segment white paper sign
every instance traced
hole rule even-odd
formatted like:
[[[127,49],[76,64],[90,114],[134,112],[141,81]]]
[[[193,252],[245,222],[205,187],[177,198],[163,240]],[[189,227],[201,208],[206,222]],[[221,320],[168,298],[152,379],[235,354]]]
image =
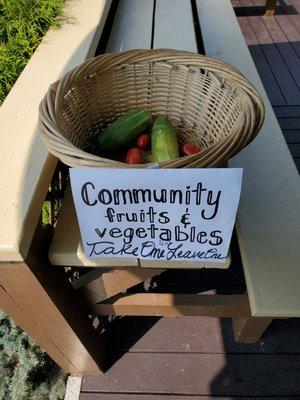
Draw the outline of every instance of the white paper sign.
[[[240,195],[242,178],[242,169],[117,169],[75,168],[70,170],[71,183],[85,254],[88,258],[109,257],[137,258],[151,260],[169,260],[197,262],[224,262],[227,256]]]

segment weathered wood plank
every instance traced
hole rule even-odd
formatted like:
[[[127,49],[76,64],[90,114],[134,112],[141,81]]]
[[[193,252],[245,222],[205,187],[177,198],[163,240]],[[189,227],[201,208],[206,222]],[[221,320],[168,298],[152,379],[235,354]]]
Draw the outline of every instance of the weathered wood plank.
[[[234,318],[232,322],[233,322],[233,327],[235,339],[236,341],[244,343],[254,343],[258,341],[272,321],[272,318],[260,317],[254,317],[250,317],[242,318]]]
[[[40,138],[37,126],[38,120],[38,106],[50,84],[58,79],[69,70],[73,68],[94,54],[111,2],[110,0],[82,0],[74,2],[69,2],[66,7],[65,12],[68,17],[64,20],[61,29],[50,29],[27,65],[1,107],[0,113],[1,125],[0,146],[1,150],[0,165],[0,175],[2,194],[0,212],[0,261],[23,261],[27,254],[41,211],[41,206],[49,186],[56,163],[56,159],[48,155],[47,150]]]
[[[218,295],[186,294],[152,293],[139,293],[135,294],[130,294],[119,296],[115,299],[105,301],[99,304],[90,305],[90,310],[96,315],[118,315],[163,316],[167,317],[184,316],[203,316],[228,317],[249,316],[250,312],[248,298],[243,295]]]
[[[220,58],[233,64],[255,85],[263,97],[266,108],[266,118],[262,130],[253,143],[228,162],[230,167],[244,167],[243,188],[238,214],[238,235],[252,313],[256,316],[300,316],[300,298],[298,294],[298,284],[300,277],[300,271],[298,267],[300,255],[300,248],[294,245],[300,241],[300,214],[296,212],[300,203],[300,196],[299,175],[289,151],[251,57],[245,43],[229,1],[222,1],[212,0],[208,3],[204,0],[197,0],[198,10],[204,44],[207,55]],[[224,16],[220,20],[219,15]]]
[[[284,107],[273,107],[273,109],[277,118],[281,118],[296,117],[300,118],[300,106],[288,106]]]
[[[279,125],[280,125],[282,129],[286,129],[293,130],[293,129],[298,130],[300,129],[300,118],[280,118],[278,119]]]
[[[300,338],[298,333],[300,328],[300,319],[278,320],[273,321],[260,341],[250,344],[237,343],[234,339],[231,320],[226,318],[218,319],[219,318],[201,317],[162,318],[152,317],[124,317],[115,320],[111,323],[106,334],[114,350],[118,352],[157,353],[203,353],[210,354],[214,353],[257,354],[299,354],[300,350]]]
[[[276,15],[275,19],[282,30],[285,34],[287,38],[291,45],[299,56],[300,56],[300,34],[287,15],[283,14],[283,11],[282,14],[280,14]],[[292,17],[297,17],[298,21],[297,22],[300,30],[300,15],[296,15]]]
[[[294,1],[286,0],[280,2],[280,6],[284,13],[288,18],[290,22],[290,24],[294,26],[296,30],[300,33],[300,9],[298,0]]]
[[[184,270],[191,269],[228,269],[231,263],[231,255],[229,251],[225,261],[221,263],[217,262],[198,262],[176,261],[178,260],[171,261],[151,260],[146,260],[140,259],[140,264],[142,268],[149,269],[165,268],[168,269],[186,269]]]
[[[300,81],[300,60],[297,54],[296,50],[289,41],[285,31],[281,28],[275,18],[262,17],[262,20],[267,29],[269,34],[273,40],[282,57],[296,83],[299,89]],[[255,0],[255,5],[262,5],[264,1],[262,0]],[[297,39],[298,41],[300,38],[300,34]],[[253,6],[254,4],[253,0],[252,2]]]
[[[188,354],[139,354],[127,353],[113,365],[105,375],[100,377],[84,377],[82,387],[82,392],[98,392],[160,394],[207,396],[250,396],[256,398],[260,396],[276,396],[281,398],[285,396],[294,396],[298,395],[300,388],[299,372],[300,364],[300,356],[296,355],[286,356],[258,355]]]
[[[223,353],[227,351],[242,352],[237,349],[243,347],[239,344],[232,347],[230,343],[234,343],[231,322],[227,319],[221,320],[217,318],[205,317],[158,318],[156,317],[124,317],[112,321],[105,335],[109,338],[112,348],[119,352],[154,353]],[[260,352],[260,345],[254,345],[257,349],[256,352]]]
[[[288,144],[296,143],[300,143],[300,130],[283,130],[283,134]]]
[[[250,14],[248,19],[251,26],[255,33],[259,43],[273,72],[277,82],[288,104],[295,105],[299,105],[299,100],[300,92],[290,72],[280,54],[261,17],[256,15],[251,15],[250,12],[248,7],[252,7],[252,10],[256,10],[251,0],[240,0],[242,5],[244,6],[246,15]]]
[[[272,71],[270,67],[260,46],[258,45],[250,45],[249,50],[254,61],[257,69],[269,98],[270,101],[273,106],[275,105],[278,106],[285,105],[287,104],[277,83],[275,79]]]
[[[273,17],[275,14],[275,12],[277,0],[266,0],[266,7],[265,16],[268,17]]]
[[[156,0],[155,18],[154,25],[154,33],[153,48],[169,48],[197,52],[197,48],[191,4],[190,0]]]
[[[137,268],[125,269],[116,269],[105,271],[104,269],[98,270],[99,276],[95,279],[78,289],[77,292],[87,306],[100,302],[115,295],[152,277],[159,274],[165,270],[161,269],[142,269],[138,267]]]
[[[113,52],[124,51],[136,48],[141,49],[148,48],[151,46],[152,26],[152,17],[154,4],[154,0],[121,0],[119,3],[108,43],[106,48],[106,52]]]
[[[236,6],[240,8],[238,9],[243,11],[243,16],[239,15],[238,20],[239,24],[248,47],[260,76],[269,98],[272,105],[286,105],[286,102],[281,92],[276,80],[263,52],[257,40],[255,33],[252,28],[250,24],[247,16],[245,16],[244,11],[239,0],[235,0],[234,5]]]

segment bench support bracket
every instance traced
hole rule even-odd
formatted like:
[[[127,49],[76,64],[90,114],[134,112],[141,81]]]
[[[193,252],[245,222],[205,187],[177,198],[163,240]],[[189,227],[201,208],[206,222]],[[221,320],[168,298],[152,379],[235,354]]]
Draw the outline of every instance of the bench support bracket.
[[[277,0],[267,0],[266,3],[266,7],[265,16],[268,17],[273,17],[275,15],[276,3]]]
[[[235,340],[239,342],[249,343],[253,343],[259,340],[262,335],[272,321],[272,318],[260,317],[256,317],[248,316],[250,317],[233,318],[233,328],[234,332]]]

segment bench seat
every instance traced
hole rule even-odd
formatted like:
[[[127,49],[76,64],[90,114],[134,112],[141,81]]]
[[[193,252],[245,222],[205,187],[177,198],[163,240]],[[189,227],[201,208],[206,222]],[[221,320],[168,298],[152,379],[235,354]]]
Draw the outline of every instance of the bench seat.
[[[205,51],[208,56],[219,58],[236,66],[257,88],[264,98],[266,109],[266,120],[260,133],[253,143],[228,162],[230,167],[244,167],[244,175],[242,196],[238,213],[237,230],[239,244],[246,280],[252,315],[263,317],[300,317],[300,299],[298,287],[300,276],[299,260],[300,214],[297,210],[300,203],[300,194],[299,177],[279,126],[241,32],[230,1],[226,0],[196,0],[197,9]],[[152,21],[155,27],[152,38],[153,48],[169,48],[196,51],[198,45],[193,24],[192,8],[189,2],[180,0],[156,0],[155,20],[151,21],[151,13],[143,14],[144,7],[150,7],[151,1],[132,1],[124,0],[119,7],[108,45],[106,51],[119,51],[138,47],[147,48],[151,46]],[[70,264],[77,257],[84,265],[91,265],[91,261],[83,260],[78,231],[72,240],[74,247]],[[59,251],[58,247],[62,240],[55,238],[50,253],[51,260],[57,263],[62,261],[57,258]],[[67,216],[62,215],[63,225],[67,222]],[[166,14],[172,23],[166,24]],[[144,22],[135,24],[142,17]],[[60,234],[58,230],[55,236]]]

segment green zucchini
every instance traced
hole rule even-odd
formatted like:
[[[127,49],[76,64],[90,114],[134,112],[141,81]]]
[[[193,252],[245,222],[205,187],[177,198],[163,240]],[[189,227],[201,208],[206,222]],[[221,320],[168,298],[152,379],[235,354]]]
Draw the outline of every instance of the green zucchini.
[[[97,138],[98,149],[99,153],[110,153],[116,150],[120,151],[127,148],[135,142],[139,135],[149,128],[152,123],[152,116],[150,111],[146,108],[139,108],[127,113],[107,126]]]
[[[167,118],[163,117],[157,117],[153,125],[151,139],[151,147],[152,157],[155,162],[159,162],[171,160],[179,157],[179,152],[177,139],[176,135],[176,131],[171,123]]]

